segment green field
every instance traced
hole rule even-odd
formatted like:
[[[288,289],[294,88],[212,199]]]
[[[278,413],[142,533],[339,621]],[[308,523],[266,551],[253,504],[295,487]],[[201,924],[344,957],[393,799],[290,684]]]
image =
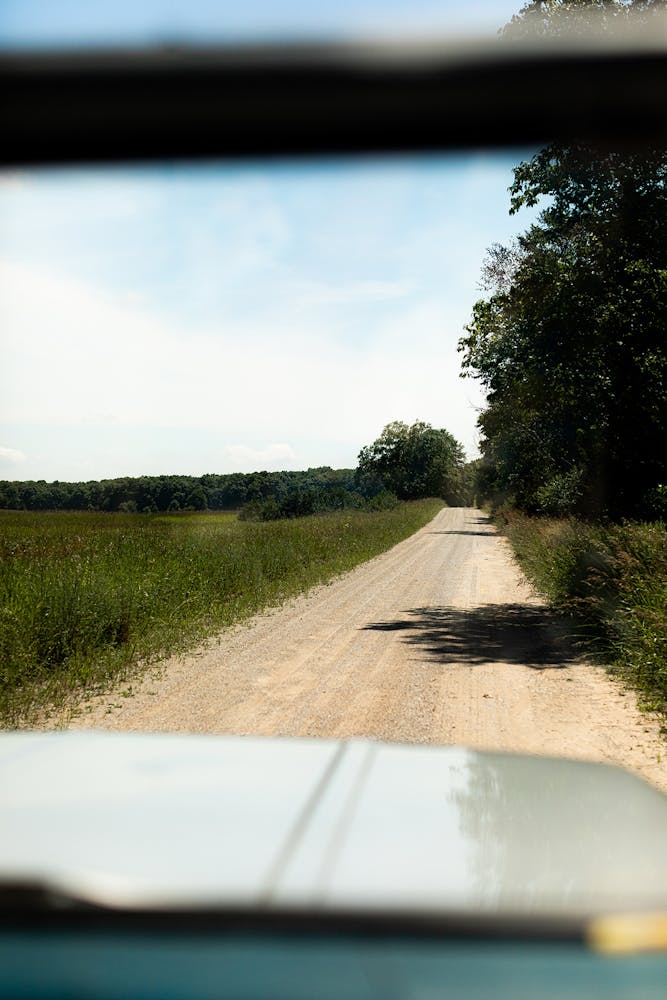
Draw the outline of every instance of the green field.
[[[0,721],[4,728],[28,724],[50,709],[75,701],[83,693],[104,687],[143,663],[191,645],[224,627],[345,571],[392,546],[428,522],[442,505],[441,501],[427,500],[401,504],[397,509],[379,512],[343,511],[333,514],[267,523],[241,522],[228,513],[154,516],[122,514],[0,511]]]

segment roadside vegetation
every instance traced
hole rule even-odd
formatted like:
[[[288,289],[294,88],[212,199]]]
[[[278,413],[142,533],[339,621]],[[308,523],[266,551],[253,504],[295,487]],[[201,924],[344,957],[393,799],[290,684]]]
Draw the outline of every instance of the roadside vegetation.
[[[507,535],[525,572],[554,608],[570,617],[583,651],[601,661],[643,693],[644,706],[667,713],[667,529],[663,523],[629,523],[603,526],[571,519],[552,519],[531,517],[514,510],[502,509],[496,512],[496,521]]]
[[[128,514],[0,511],[0,722],[6,727],[29,724],[44,713],[106,686],[143,663],[194,644],[220,629],[348,570],[398,543],[428,522],[443,505],[440,500],[420,500],[377,512],[348,510],[319,516],[265,523],[241,521],[231,514],[180,514],[147,516]]]
[[[492,245],[483,264],[481,286],[486,296],[475,303],[461,348],[464,374],[478,379],[487,391],[486,407],[479,416],[482,455],[476,466],[477,496],[487,498],[529,577],[557,609],[570,615],[586,648],[636,685],[652,707],[667,708],[667,339],[667,149],[663,143],[636,149],[605,149],[585,142],[551,143],[514,169],[509,212],[540,205],[539,219],[509,246]],[[501,32],[504,37],[552,36],[593,26],[601,35],[627,25],[654,30],[652,19],[665,5],[659,0],[530,0]]]
[[[511,502],[523,511],[554,517],[576,515],[588,520],[665,520],[667,514],[667,145],[613,150],[582,142],[550,144],[515,168],[509,203],[510,215],[524,207],[543,206],[537,221],[509,246],[492,245],[482,268],[482,285],[487,295],[475,303],[466,336],[460,341],[464,372],[480,380],[487,393],[487,405],[480,417],[485,492],[500,502]],[[527,4],[504,30],[509,36],[535,30],[548,35],[564,23],[558,16],[575,7],[605,14],[595,23],[600,32],[634,18],[649,31],[652,17],[665,4],[623,0],[583,3],[535,2]]]

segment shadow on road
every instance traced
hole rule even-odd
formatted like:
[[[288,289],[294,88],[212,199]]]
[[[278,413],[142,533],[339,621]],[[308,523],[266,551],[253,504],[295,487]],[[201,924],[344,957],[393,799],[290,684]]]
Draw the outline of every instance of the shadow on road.
[[[391,621],[370,623],[363,630],[393,631],[404,632],[403,642],[422,648],[430,657],[446,663],[480,664],[487,663],[515,663],[529,666],[535,669],[552,669],[567,667],[573,658],[573,652],[560,634],[557,619],[544,608],[521,604],[497,604],[468,610],[459,608],[437,607],[418,608],[406,611],[402,617]]]
[[[431,534],[480,536],[491,537],[495,535],[495,531],[491,531],[477,530],[473,528],[469,529],[434,530],[429,532]],[[493,524],[490,518],[485,516],[479,517],[469,517],[464,520],[464,525],[484,525],[493,529]]]
[[[448,530],[434,530],[434,531],[427,532],[431,534],[450,535],[466,535],[490,537],[495,537],[493,533],[488,531]]]

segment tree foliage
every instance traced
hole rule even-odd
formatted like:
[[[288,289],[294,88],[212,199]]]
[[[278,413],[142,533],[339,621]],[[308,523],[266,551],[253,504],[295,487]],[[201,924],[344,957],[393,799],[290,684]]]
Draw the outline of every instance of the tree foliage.
[[[509,211],[545,203],[538,221],[510,247],[492,246],[483,270],[483,288],[491,294],[477,302],[461,345],[464,372],[480,379],[488,391],[487,407],[480,417],[488,481],[496,493],[512,498],[524,509],[552,514],[578,512],[593,515],[651,514],[648,499],[667,478],[667,191],[667,157],[665,147],[633,152],[595,148],[584,143],[552,144],[515,168]],[[523,12],[547,18],[550,9],[573,5],[530,3]],[[598,4],[611,14],[631,6],[620,3]]]
[[[29,482],[0,481],[0,508],[35,510],[80,510],[134,512],[174,512],[191,510],[236,510],[249,503],[260,503],[271,500],[288,505],[293,495],[317,494],[320,509],[336,509],[341,506],[340,497],[354,489],[354,469],[335,470],[327,466],[301,471],[207,474],[201,477],[179,476],[148,476],[76,483],[35,481]]]
[[[654,15],[663,14],[666,0],[529,0],[500,32],[503,38],[519,38],[552,37],[562,35],[571,37],[573,33],[583,31],[612,31],[636,24],[638,20],[647,21]]]
[[[429,424],[419,421],[410,426],[397,420],[385,426],[379,438],[359,452],[357,480],[366,491],[382,487],[404,500],[428,497],[441,497],[450,503],[458,503],[462,484],[464,457],[463,448],[447,430],[434,428]]]

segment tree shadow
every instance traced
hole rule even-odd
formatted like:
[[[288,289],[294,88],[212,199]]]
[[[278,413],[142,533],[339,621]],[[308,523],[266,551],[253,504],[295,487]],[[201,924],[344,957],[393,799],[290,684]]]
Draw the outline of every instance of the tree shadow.
[[[430,531],[431,534],[454,535],[464,535],[492,537],[496,533],[487,531],[463,528],[465,529],[436,530]],[[485,516],[478,517],[467,517],[463,520],[465,525],[484,525],[493,528],[493,524],[490,518]]]
[[[526,604],[498,604],[469,609],[441,607],[428,607],[407,610],[401,618],[390,621],[370,623],[362,628],[366,630],[404,632],[403,641],[407,644],[420,647],[433,659],[446,663],[459,663],[471,665],[489,663],[512,663],[525,665],[538,670],[564,668],[570,664],[575,655],[564,637],[559,620],[545,608]]]
[[[462,530],[434,530],[427,533],[443,535],[457,535],[480,536],[488,537],[490,538],[495,537],[494,533],[486,531]]]

